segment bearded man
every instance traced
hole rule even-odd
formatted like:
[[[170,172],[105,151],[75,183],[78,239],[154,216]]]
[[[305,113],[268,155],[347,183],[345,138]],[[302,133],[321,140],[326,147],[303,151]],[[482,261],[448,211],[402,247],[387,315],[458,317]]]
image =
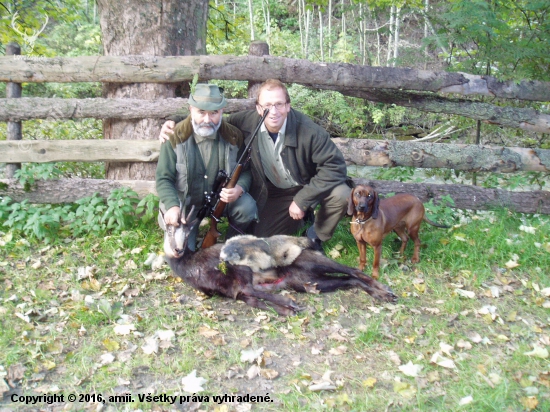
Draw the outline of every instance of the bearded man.
[[[156,171],[156,187],[160,200],[160,208],[166,224],[178,226],[180,217],[180,205],[189,209],[195,205],[194,214],[189,218],[192,220],[204,204],[206,198],[211,192],[219,170],[225,170],[228,175],[232,172],[243,149],[244,140],[241,131],[223,120],[223,109],[227,104],[223,94],[223,90],[216,85],[198,83],[189,99],[190,116],[176,125],[168,140],[162,144]],[[236,186],[230,189],[223,188],[220,193],[220,199],[228,204],[225,209],[230,225],[226,238],[246,231],[250,223],[257,219],[257,205],[248,192],[251,184],[251,172],[245,169],[241,174]],[[189,236],[189,248],[195,251],[198,223]]]

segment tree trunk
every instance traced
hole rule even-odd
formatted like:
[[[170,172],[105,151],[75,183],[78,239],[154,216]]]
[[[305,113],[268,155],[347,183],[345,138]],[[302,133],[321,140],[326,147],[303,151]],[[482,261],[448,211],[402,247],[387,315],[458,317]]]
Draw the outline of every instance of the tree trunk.
[[[370,91],[374,88],[426,91],[444,94],[480,95],[500,98],[547,102],[550,95],[550,82],[532,80],[502,81],[490,76],[454,72],[430,71],[407,68],[375,67],[343,63],[317,63],[302,59],[268,56],[261,57],[220,55],[173,57],[135,55],[111,57],[86,56],[71,58],[43,58],[37,59],[15,56],[0,56],[0,81],[21,83],[34,82],[129,82],[174,83],[189,82],[197,72],[201,79],[263,81],[267,78],[277,78],[286,83],[297,83],[327,89],[334,87],[347,87]]]
[[[248,0],[249,19],[250,21],[250,29],[251,41],[255,41],[254,25],[254,21],[253,6],[252,0]]]
[[[52,120],[86,118],[103,119],[107,118],[120,119],[130,119],[155,118],[164,120],[168,117],[176,114],[184,116],[189,115],[187,98],[163,98],[155,100],[89,98],[85,99],[39,98],[24,97],[20,99],[0,99],[0,121],[19,121],[33,119],[47,119]],[[244,110],[254,109],[255,103],[253,99],[227,99],[228,106],[224,109],[224,113],[232,113]],[[140,139],[151,138],[142,135]]]
[[[550,172],[550,150],[509,147],[402,141],[334,138],[334,142],[343,154],[348,165],[392,167],[403,166],[422,168],[448,168],[457,170],[505,173],[524,171]],[[23,163],[32,162],[36,163],[70,161],[106,161],[117,159],[124,161],[155,162],[161,146],[157,140],[137,141],[130,145],[120,140],[25,140],[21,142],[0,141],[0,163],[18,162]]]
[[[208,1],[204,0],[149,2],[137,0],[123,0],[119,1],[97,0],[103,37],[104,55],[109,56],[141,55],[160,56],[172,56],[206,54],[206,27],[208,7]],[[104,139],[116,139],[133,140],[142,138],[149,139],[156,139],[162,123],[159,119],[146,119],[137,120],[106,119],[103,123]],[[104,84],[104,96],[110,98],[134,98],[151,100],[161,98],[174,98],[177,84],[172,83],[167,84],[133,83],[127,84],[115,83]],[[119,180],[130,179],[154,180],[156,164],[152,163],[122,163],[112,162],[106,164],[106,178]]]
[[[416,195],[423,202],[428,202],[431,198],[437,203],[441,202],[443,196],[450,196],[454,201],[456,208],[463,209],[484,210],[499,207],[523,213],[537,213],[550,214],[550,192],[546,191],[514,192],[500,189],[488,189],[465,185],[452,184],[404,183],[400,182],[360,179],[353,179],[357,183],[364,183],[373,186],[380,194],[399,193],[410,193]],[[143,197],[150,193],[155,193],[155,181],[118,180],[120,181],[71,178],[54,180],[38,180],[31,190],[27,192],[16,179],[0,179],[0,196],[9,196],[13,201],[20,202],[26,199],[31,203],[45,203],[52,204],[73,202],[84,197],[91,196],[97,192],[104,198],[108,197],[112,190],[122,187],[128,187],[135,191],[139,197]]]

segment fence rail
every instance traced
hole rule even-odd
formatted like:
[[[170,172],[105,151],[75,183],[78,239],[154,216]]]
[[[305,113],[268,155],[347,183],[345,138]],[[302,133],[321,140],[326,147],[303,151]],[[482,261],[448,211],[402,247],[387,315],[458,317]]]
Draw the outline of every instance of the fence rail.
[[[402,105],[416,107],[414,100],[421,95],[403,94],[395,89],[427,91],[442,94],[451,93],[487,95],[510,99],[547,101],[550,94],[550,82],[500,82],[490,76],[477,76],[461,73],[434,72],[399,68],[382,68],[336,63],[326,64],[264,55],[260,56],[90,56],[70,58],[35,58],[13,55],[0,58],[0,81],[8,82],[6,99],[0,99],[0,121],[8,121],[8,141],[0,141],[0,162],[7,163],[6,173],[7,179],[0,181],[0,195],[42,203],[70,202],[97,192],[105,196],[116,187],[132,187],[140,196],[155,192],[154,181],[80,179],[39,180],[29,193],[12,178],[19,163],[70,162],[155,162],[158,158],[160,145],[155,136],[132,136],[135,140],[21,140],[21,121],[33,119],[52,119],[56,120],[84,118],[111,119],[158,119],[159,124],[172,113],[186,115],[187,99],[171,98],[151,100],[129,99],[70,99],[21,97],[21,82],[175,83],[192,80],[197,73],[201,80],[247,80],[252,91],[255,83],[274,77],[288,83],[298,83],[382,102],[394,98]],[[521,171],[550,172],[550,150],[524,148],[340,138],[335,140],[348,164],[381,167],[410,166],[418,168],[443,168],[466,171],[484,171],[506,173]],[[550,213],[550,191],[513,192],[462,185],[409,184],[385,181],[371,181],[380,193],[412,192],[425,201],[451,195],[457,208],[476,209],[507,207],[516,211],[534,213]],[[514,108],[505,113],[503,108],[476,102],[476,109],[460,114],[479,119],[498,121],[507,126],[542,132],[550,130],[550,115],[530,109]],[[254,108],[254,99],[228,99],[227,113]],[[425,101],[421,110],[434,111],[433,102]],[[18,54],[18,47],[6,47],[8,53]],[[464,101],[452,101],[465,108]]]

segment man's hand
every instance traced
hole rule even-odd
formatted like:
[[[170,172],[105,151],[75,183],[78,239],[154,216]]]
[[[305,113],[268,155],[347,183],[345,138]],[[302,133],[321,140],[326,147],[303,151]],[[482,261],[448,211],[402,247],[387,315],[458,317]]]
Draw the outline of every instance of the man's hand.
[[[158,138],[161,143],[163,143],[168,140],[169,140],[170,136],[174,132],[175,122],[170,120],[168,120],[163,124]]]
[[[293,201],[289,207],[289,213],[291,217],[295,220],[298,220],[303,218],[305,214],[305,212],[300,209],[297,204]]]
[[[235,201],[244,193],[244,189],[239,185],[236,185],[235,187],[231,189],[223,188],[220,192],[220,200],[221,200],[226,203],[231,203]]]
[[[174,206],[168,210],[164,215],[164,220],[167,225],[178,226],[179,226],[180,222],[180,207],[178,206]]]

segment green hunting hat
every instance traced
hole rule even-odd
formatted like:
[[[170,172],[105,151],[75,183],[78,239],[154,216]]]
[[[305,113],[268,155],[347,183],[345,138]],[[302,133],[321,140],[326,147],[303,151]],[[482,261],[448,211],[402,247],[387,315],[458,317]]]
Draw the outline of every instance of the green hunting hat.
[[[189,98],[189,105],[203,110],[212,111],[218,110],[226,106],[227,102],[223,95],[223,89],[213,84],[204,84],[200,83],[196,84],[194,93]]]

